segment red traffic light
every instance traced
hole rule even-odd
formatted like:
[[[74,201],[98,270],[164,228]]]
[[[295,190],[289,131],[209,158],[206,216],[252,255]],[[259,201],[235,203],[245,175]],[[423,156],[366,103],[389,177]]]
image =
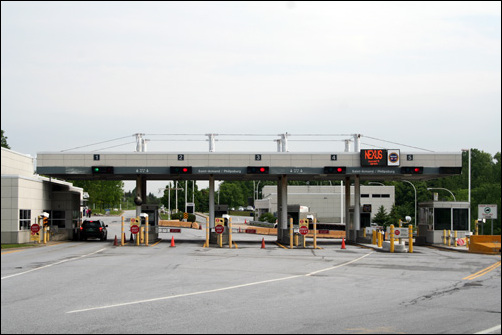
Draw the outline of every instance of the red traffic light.
[[[250,174],[268,174],[269,172],[269,167],[264,167],[251,166],[247,167],[247,173]]]
[[[171,167],[170,168],[170,174],[191,174],[192,172],[192,167],[187,167],[189,166],[181,167],[173,166]]]
[[[324,173],[327,174],[346,174],[346,167],[339,167],[331,166],[328,166],[324,167]]]
[[[423,167],[401,167],[401,173],[404,174],[423,174]]]

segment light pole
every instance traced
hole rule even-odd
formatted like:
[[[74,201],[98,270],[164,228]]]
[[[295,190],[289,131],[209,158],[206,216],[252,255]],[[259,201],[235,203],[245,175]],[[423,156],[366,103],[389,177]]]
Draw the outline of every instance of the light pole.
[[[453,197],[455,202],[456,202],[456,199],[454,194],[449,190],[445,188],[427,188],[427,190],[435,190],[433,189],[440,190],[438,189],[443,190],[445,190],[449,192]]]
[[[468,149],[462,149],[463,152],[468,152],[468,193],[469,211],[469,228],[470,230],[471,218],[471,150],[470,148]]]
[[[414,222],[416,227],[418,227],[417,218],[416,219],[417,211],[417,191],[414,185],[414,184],[409,181],[405,180],[401,180],[404,182],[406,182],[410,184],[414,188],[415,196],[415,200],[414,217]]]

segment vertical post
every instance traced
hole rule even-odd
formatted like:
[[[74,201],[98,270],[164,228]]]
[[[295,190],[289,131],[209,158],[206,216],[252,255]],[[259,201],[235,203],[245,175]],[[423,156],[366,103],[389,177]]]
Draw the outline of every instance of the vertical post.
[[[390,225],[390,252],[393,253],[394,253],[394,225]]]
[[[446,229],[444,229],[443,232],[443,244],[446,245]]]
[[[457,247],[457,232],[455,229],[454,234],[454,247]]]
[[[355,181],[354,212],[354,234],[353,241],[356,242],[357,240],[357,236],[360,229],[360,176],[356,174]]]
[[[136,245],[139,246],[140,238],[140,231],[138,231],[138,233],[136,235]],[[140,217],[138,215],[136,218],[136,223],[137,221],[140,227],[141,225]]]
[[[124,216],[122,216],[121,219],[121,246],[124,246]]]
[[[214,228],[215,218],[215,205],[214,201],[215,185],[214,175],[210,175],[209,184],[209,220],[210,228]]]
[[[314,245],[314,249],[317,249],[317,227],[316,223],[317,219],[315,217],[314,219],[314,223],[313,227],[314,231],[314,235],[313,239]]]
[[[378,233],[378,247],[380,247],[381,249],[383,242],[383,238],[382,233],[380,230]]]
[[[451,230],[448,230],[447,232],[448,242],[448,246],[451,246]]]
[[[149,218],[147,214],[146,213],[145,221],[146,225],[145,240],[145,245],[148,246],[149,244]]]
[[[350,217],[350,210],[349,212],[350,204],[350,199],[351,195],[350,190],[350,177],[346,177],[345,180],[345,229],[346,237],[347,239],[350,235],[351,226]]]
[[[413,253],[413,235],[412,230],[413,232],[413,226],[410,224],[408,228],[409,228],[409,253]]]
[[[290,249],[294,248],[293,247],[293,218],[291,218],[290,221]]]
[[[209,247],[209,217],[206,217],[206,241],[204,247]]]
[[[228,222],[229,236],[229,248],[232,248],[232,218],[230,217]]]
[[[373,230],[372,233],[372,244],[374,245],[378,244],[376,242],[376,237],[377,233],[376,230]]]

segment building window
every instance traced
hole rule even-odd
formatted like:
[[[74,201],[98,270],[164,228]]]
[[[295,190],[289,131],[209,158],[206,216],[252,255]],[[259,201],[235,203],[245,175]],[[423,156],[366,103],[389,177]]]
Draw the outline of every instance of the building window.
[[[31,225],[31,210],[20,209],[19,218],[19,230],[29,230]]]
[[[381,197],[384,198],[390,198],[390,194],[382,194]]]
[[[361,194],[360,197],[363,198],[369,198],[369,194]]]
[[[372,194],[372,197],[375,198],[381,198],[381,194]]]
[[[451,209],[449,208],[435,208],[434,211],[434,230],[451,230]]]
[[[455,209],[454,207],[453,212],[453,230],[468,230],[468,209]]]

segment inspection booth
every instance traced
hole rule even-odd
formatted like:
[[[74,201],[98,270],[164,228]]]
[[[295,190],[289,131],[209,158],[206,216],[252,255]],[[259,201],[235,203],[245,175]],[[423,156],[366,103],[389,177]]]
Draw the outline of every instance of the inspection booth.
[[[423,202],[418,204],[419,215],[418,219],[419,225],[419,236],[426,237],[426,242],[433,244],[442,244],[444,230],[457,231],[457,237],[462,238],[466,237],[466,233],[470,233],[470,202],[444,201],[433,201],[431,202]]]

